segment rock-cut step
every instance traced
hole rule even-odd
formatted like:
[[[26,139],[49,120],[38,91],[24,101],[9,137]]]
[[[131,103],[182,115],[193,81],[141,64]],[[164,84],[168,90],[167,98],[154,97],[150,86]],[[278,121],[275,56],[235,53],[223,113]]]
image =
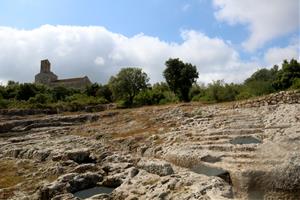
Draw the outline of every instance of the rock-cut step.
[[[230,152],[249,152],[256,151],[257,147],[257,145],[253,144],[255,145],[234,145],[230,144],[222,145],[214,145],[208,144],[210,145],[201,145],[200,144],[199,149],[203,149],[215,151]]]
[[[209,131],[202,133],[197,132],[197,134],[202,136],[203,137],[221,136],[225,136],[236,135],[236,136],[245,135],[258,134],[263,133],[263,129],[257,128],[250,128],[248,129],[225,129]]]

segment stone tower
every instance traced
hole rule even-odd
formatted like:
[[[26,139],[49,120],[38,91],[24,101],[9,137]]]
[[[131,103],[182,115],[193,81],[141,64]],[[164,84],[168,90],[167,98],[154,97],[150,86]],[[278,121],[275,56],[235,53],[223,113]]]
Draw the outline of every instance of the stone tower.
[[[48,61],[50,60],[45,59],[47,60],[42,60],[41,63],[41,68],[40,72],[47,73],[51,72],[50,71],[50,69],[51,63]]]
[[[58,77],[52,72],[51,71],[51,63],[46,59],[41,61],[41,66],[40,73],[35,76],[35,82],[38,83],[49,85],[53,82],[57,81]]]

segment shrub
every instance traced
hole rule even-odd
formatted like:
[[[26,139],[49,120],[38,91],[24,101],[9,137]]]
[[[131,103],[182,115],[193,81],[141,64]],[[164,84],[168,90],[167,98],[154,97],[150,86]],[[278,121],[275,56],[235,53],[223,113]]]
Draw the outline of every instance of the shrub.
[[[295,78],[291,87],[291,89],[300,89],[300,78],[296,78],[296,80]]]
[[[96,97],[100,97],[105,99],[109,102],[112,102],[112,92],[109,87],[108,85],[100,85],[96,93]]]
[[[1,98],[0,99],[0,109],[3,109],[8,108],[9,102],[8,100]]]
[[[43,94],[38,94],[33,97],[32,97],[28,100],[30,104],[47,104],[51,102],[52,102],[52,98],[49,94],[45,94],[41,93]]]
[[[125,100],[120,100],[116,102],[116,103],[117,108],[123,109],[127,108],[132,107],[132,105],[129,101]]]
[[[176,94],[170,91],[165,91],[164,93],[163,91],[164,98],[159,101],[159,104],[162,104],[160,105],[170,103],[175,103],[179,102],[179,98],[175,95]]]
[[[52,97],[55,102],[60,101],[64,101],[67,96],[70,96],[77,92],[77,93],[79,92],[71,89],[68,89],[68,88],[61,86],[57,86],[59,87],[55,87],[50,91],[52,95]]]
[[[254,95],[247,91],[243,91],[236,96],[236,100],[241,100],[248,99],[252,97],[254,97]]]
[[[153,99],[153,92],[149,89],[145,90],[144,90],[138,93],[134,98],[134,105],[142,106],[143,105],[153,105],[155,103]]]
[[[71,96],[69,96],[65,99],[67,102],[80,104],[81,105],[94,105],[107,103],[107,99],[106,101],[105,99],[91,96],[88,96],[84,94],[75,94]]]
[[[37,92],[36,88],[34,84],[26,83],[19,85],[19,90],[17,91],[16,98],[18,100],[25,100],[27,101],[30,97],[34,97],[37,93]]]

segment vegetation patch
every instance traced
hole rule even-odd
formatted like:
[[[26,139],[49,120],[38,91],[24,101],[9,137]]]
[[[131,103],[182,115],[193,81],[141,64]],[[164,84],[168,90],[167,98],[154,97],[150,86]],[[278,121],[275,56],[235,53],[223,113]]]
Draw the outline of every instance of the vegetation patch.
[[[14,160],[0,160],[0,189],[14,186],[21,182],[25,180],[23,176],[19,173],[20,170],[18,165],[16,164]]]
[[[96,83],[88,86],[82,90],[74,89],[61,86],[55,87],[49,87],[45,85],[28,83],[24,83],[20,84],[10,80],[6,86],[0,86],[0,109],[9,109],[13,108],[22,109],[48,109],[57,112],[72,112],[81,111],[96,112],[105,110],[106,106],[101,105],[114,103],[118,108],[129,108],[148,105],[157,105],[193,101],[204,103],[216,103],[247,99],[280,91],[300,89],[300,64],[297,60],[293,59],[289,61],[284,60],[280,68],[276,65],[269,69],[265,68],[261,68],[254,73],[242,83],[226,83],[222,80],[216,80],[208,84],[200,84],[196,82],[197,78],[202,76],[197,71],[197,67],[189,63],[185,63],[177,58],[171,58],[165,62],[166,68],[163,73],[166,82],[150,84],[148,75],[139,68],[134,68],[130,67],[121,69],[117,75],[111,77],[108,83],[104,85]]]

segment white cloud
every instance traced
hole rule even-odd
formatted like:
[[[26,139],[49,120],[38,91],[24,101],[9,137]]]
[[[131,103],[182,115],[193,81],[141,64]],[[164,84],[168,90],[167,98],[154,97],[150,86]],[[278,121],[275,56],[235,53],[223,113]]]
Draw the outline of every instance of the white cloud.
[[[274,47],[267,50],[264,56],[264,60],[266,64],[267,63],[268,66],[272,66],[276,64],[281,64],[284,59],[289,60],[293,58],[294,59],[300,60],[300,56],[299,53],[300,51],[298,43],[296,42],[297,43],[293,43],[287,46],[282,48],[278,47]]]
[[[98,56],[94,61],[95,64],[101,66],[105,64],[105,62],[104,58],[103,58],[100,56]]]
[[[283,36],[294,31],[298,30],[300,25],[299,18],[299,0],[213,0],[214,5],[217,10],[215,13],[216,18],[220,21],[228,22],[231,25],[239,24],[243,24],[247,25],[250,32],[250,36],[243,44],[246,50],[252,51],[263,46],[267,42],[273,39],[278,37]]]
[[[94,81],[105,83],[111,75],[115,75],[122,67],[133,66],[140,66],[150,77],[152,83],[163,80],[162,73],[165,67],[164,64],[167,59],[177,57],[181,59],[185,62],[189,62],[197,66],[200,76],[198,81],[209,82],[215,79],[223,79],[226,81],[240,81],[247,77],[256,65],[251,63],[244,63],[240,61],[238,54],[230,45],[219,38],[211,38],[201,33],[194,31],[186,31],[182,32],[183,43],[170,43],[162,41],[158,38],[140,34],[130,37],[115,33],[109,31],[103,27],[56,26],[45,25],[38,28],[30,30],[23,30],[6,27],[0,27],[0,80],[33,81],[35,75],[39,70],[39,63],[41,59],[48,58],[52,64],[52,70],[61,78],[81,76],[87,75]]]

